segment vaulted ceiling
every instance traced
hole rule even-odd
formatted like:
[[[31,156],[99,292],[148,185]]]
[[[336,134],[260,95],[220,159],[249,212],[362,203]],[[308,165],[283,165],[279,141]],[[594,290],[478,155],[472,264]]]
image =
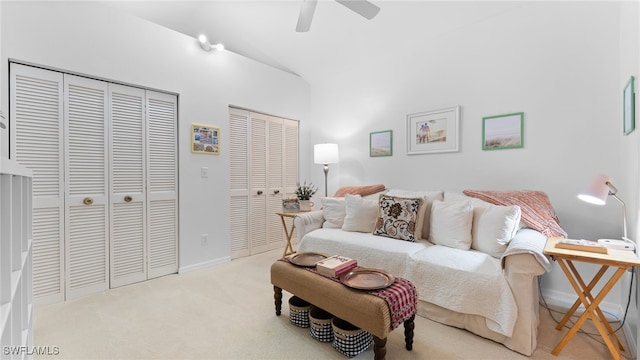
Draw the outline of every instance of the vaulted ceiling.
[[[476,22],[489,21],[493,17],[514,7],[523,6],[526,2],[431,1],[371,0],[382,9],[374,19],[368,20],[351,11],[333,0],[319,0],[310,31],[305,33],[296,33],[295,28],[303,0],[275,1],[271,0],[239,1],[235,0],[219,1],[122,1],[104,2],[107,5],[195,38],[204,33],[212,43],[223,43],[228,50],[300,76],[311,84],[321,82],[324,78],[345,72],[359,71],[363,64],[381,58],[412,56],[416,48],[428,47],[430,40]]]

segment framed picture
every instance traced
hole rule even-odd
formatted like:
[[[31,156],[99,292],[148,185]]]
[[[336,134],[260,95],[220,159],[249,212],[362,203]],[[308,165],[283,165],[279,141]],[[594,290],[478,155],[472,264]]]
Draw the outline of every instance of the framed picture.
[[[220,146],[219,142],[220,138],[220,128],[208,126],[206,125],[192,124],[192,132],[191,140],[192,153],[212,154],[217,155],[220,153]]]
[[[407,151],[408,155],[415,154],[450,152],[454,152],[458,151],[459,147],[458,143],[460,106],[453,107],[430,111],[407,115]]]
[[[485,117],[483,118],[482,145],[483,150],[494,150],[519,148],[523,148],[523,126],[524,112]]]
[[[634,78],[635,77],[631,76],[625,87],[623,91],[623,131],[624,135],[628,135],[634,130],[635,126],[635,115],[634,82]]]
[[[284,199],[282,200],[283,206],[283,212],[287,213],[288,212],[298,212],[300,211],[299,200],[296,198],[287,198],[289,199]]]
[[[377,157],[392,156],[393,151],[392,136],[392,130],[385,130],[387,131],[371,132],[370,135],[370,157]]]

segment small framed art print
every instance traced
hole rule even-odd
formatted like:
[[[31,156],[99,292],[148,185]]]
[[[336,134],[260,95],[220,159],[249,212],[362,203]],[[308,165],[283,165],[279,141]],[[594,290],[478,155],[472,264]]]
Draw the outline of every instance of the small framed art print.
[[[623,131],[624,135],[628,135],[634,130],[635,126],[635,109],[634,78],[635,77],[631,76],[625,87],[623,91]]]
[[[392,156],[393,151],[393,147],[392,130],[385,130],[387,131],[370,132],[370,157],[377,157]]]
[[[485,117],[483,118],[482,143],[482,149],[485,150],[511,149],[523,147],[523,128],[524,112]]]
[[[191,139],[191,147],[192,153],[210,154],[217,155],[220,153],[220,128],[208,126],[206,125],[192,124]]]

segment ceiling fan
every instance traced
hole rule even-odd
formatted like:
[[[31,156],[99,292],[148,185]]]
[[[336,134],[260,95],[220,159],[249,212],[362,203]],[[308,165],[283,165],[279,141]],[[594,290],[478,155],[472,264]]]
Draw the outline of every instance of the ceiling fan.
[[[369,20],[373,19],[377,15],[381,8],[366,0],[335,0],[339,3]],[[300,12],[296,28],[296,32],[308,32],[310,28],[317,3],[317,0],[304,0]]]

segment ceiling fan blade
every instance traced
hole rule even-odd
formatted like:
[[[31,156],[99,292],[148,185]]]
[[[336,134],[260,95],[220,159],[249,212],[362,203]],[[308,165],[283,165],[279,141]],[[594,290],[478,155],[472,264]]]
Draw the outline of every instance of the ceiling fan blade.
[[[296,28],[296,32],[308,32],[310,28],[314,13],[316,8],[317,0],[304,0],[303,4],[302,4]]]
[[[380,10],[380,8],[374,4],[366,0],[335,0],[339,3],[369,20],[373,19],[377,15]]]

